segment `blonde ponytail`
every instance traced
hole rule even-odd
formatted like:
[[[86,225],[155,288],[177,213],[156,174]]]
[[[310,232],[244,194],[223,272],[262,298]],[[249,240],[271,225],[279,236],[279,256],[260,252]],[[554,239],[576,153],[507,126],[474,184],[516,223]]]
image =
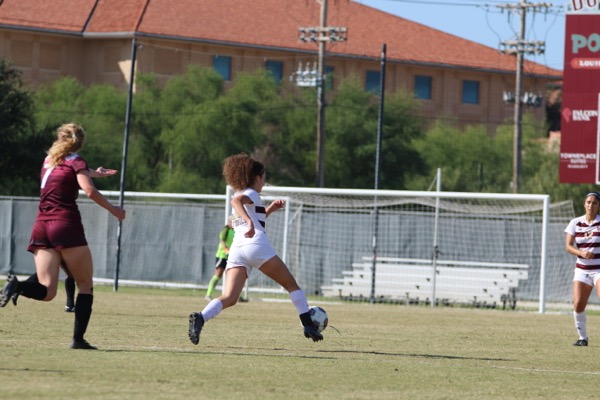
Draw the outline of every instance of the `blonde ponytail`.
[[[82,127],[74,123],[67,123],[60,126],[57,130],[57,139],[47,153],[48,155],[48,162],[50,167],[54,167],[62,163],[62,162],[69,154],[78,152],[83,146],[85,139],[85,133]]]

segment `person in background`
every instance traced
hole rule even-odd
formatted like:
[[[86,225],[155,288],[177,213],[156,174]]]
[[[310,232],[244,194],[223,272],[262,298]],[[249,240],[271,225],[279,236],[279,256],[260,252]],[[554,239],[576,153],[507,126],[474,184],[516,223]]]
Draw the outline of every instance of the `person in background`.
[[[92,200],[107,210],[120,221],[125,220],[125,210],[110,203],[94,186],[87,163],[77,152],[83,148],[86,133],[78,124],[68,123],[58,127],[58,137],[49,150],[41,171],[41,191],[37,217],[32,228],[31,238],[27,250],[34,254],[37,278],[21,282],[13,275],[9,275],[6,284],[0,292],[0,307],[4,307],[15,293],[40,301],[50,301],[56,296],[61,262],[64,261],[76,282],[79,291],[77,296],[74,323],[73,339],[70,348],[75,349],[96,350],[84,338],[92,312],[93,296],[93,263],[90,250],[86,240],[79,210],[76,201],[80,189]]]
[[[565,230],[566,236],[565,248],[567,252],[577,257],[575,266],[573,282],[573,312],[575,325],[579,338],[573,345],[578,346],[588,346],[586,307],[594,286],[598,289],[598,281],[600,277],[600,218],[598,214],[600,207],[600,193],[592,192],[586,195],[584,201],[585,214],[571,220]]]
[[[219,242],[216,254],[216,262],[214,274],[209,283],[207,290],[205,299],[209,301],[213,300],[212,295],[217,284],[223,275],[227,262],[229,251],[234,235],[234,231],[231,224],[231,219],[228,218],[227,223],[221,230],[219,233]]]
[[[236,304],[252,269],[257,269],[283,287],[289,294],[290,298],[298,313],[304,330],[304,336],[315,341],[323,340],[323,336],[313,325],[306,296],[285,264],[276,254],[265,231],[266,219],[269,215],[286,206],[280,198],[270,203],[268,207],[264,207],[259,194],[266,182],[265,166],[242,152],[224,159],[223,174],[227,182],[235,191],[231,203],[233,210],[232,226],[235,232],[233,241],[230,249],[226,268],[227,276],[223,293],[216,299],[211,300],[201,312],[192,312],[189,317],[188,335],[191,342],[195,345],[199,343],[201,330],[206,322],[220,314],[223,310]]]

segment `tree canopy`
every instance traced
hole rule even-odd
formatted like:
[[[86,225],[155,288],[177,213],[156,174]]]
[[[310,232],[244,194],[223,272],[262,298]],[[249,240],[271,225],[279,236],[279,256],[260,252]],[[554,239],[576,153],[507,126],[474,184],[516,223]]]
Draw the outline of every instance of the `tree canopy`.
[[[186,73],[161,83],[157,76],[141,74],[137,78],[133,101],[125,190],[194,193],[223,193],[225,184],[221,171],[223,159],[234,153],[245,152],[265,162],[269,184],[285,186],[316,186],[316,92],[314,88],[293,88],[287,82],[278,83],[264,70],[238,75],[234,82],[225,82],[213,69],[190,66]],[[109,85],[84,86],[72,77],[66,77],[40,87],[34,93],[25,89],[18,72],[4,61],[0,63],[0,121],[4,130],[0,140],[5,157],[0,160],[4,172],[0,178],[0,195],[34,195],[38,193],[40,163],[54,139],[56,127],[70,121],[81,123],[89,136],[82,153],[92,167],[121,168],[127,94]],[[439,167],[443,172],[443,191],[511,192],[513,125],[508,121],[491,133],[483,126],[461,126],[460,121],[451,120],[425,121],[420,115],[420,104],[410,92],[387,93],[381,132],[379,189],[427,190]],[[325,186],[369,189],[374,187],[379,109],[378,94],[366,91],[355,77],[339,83],[335,90],[327,93],[325,149]],[[547,127],[525,114],[521,192],[550,194],[553,201],[582,197],[583,192],[593,189],[593,185],[562,185],[558,183],[558,149],[549,147],[545,140]],[[119,183],[117,177],[98,180],[99,188],[117,190]]]

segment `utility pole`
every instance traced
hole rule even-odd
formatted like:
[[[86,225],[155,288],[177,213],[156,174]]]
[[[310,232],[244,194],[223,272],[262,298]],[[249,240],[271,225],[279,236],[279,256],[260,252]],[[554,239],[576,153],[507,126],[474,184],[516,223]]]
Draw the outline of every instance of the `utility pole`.
[[[347,29],[344,27],[327,27],[327,0],[316,0],[321,4],[320,15],[320,22],[318,27],[308,27],[300,28],[300,40],[306,42],[318,42],[318,47],[317,80],[316,78],[318,111],[317,118],[317,161],[316,165],[317,179],[317,187],[324,187],[324,158],[325,136],[325,117],[326,99],[325,94],[326,82],[325,70],[326,48],[326,43],[336,41],[345,41]]]
[[[513,177],[512,181],[514,193],[518,193],[519,189],[522,162],[521,157],[522,127],[522,103],[521,101],[523,88],[522,81],[524,54],[542,54],[545,50],[545,43],[542,41],[525,41],[526,12],[529,9],[535,12],[542,9],[549,9],[552,5],[548,3],[527,3],[527,0],[522,0],[517,4],[506,4],[496,6],[509,12],[516,11],[520,14],[520,26],[518,39],[515,41],[505,41],[500,44],[506,48],[502,52],[506,54],[516,54],[517,58],[517,62],[515,90],[514,127],[513,152]]]

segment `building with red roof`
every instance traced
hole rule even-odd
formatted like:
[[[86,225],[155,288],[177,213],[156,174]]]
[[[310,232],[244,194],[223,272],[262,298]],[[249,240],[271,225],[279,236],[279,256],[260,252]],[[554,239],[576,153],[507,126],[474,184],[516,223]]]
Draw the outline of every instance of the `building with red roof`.
[[[299,28],[319,26],[320,4],[313,0],[5,0],[0,3],[0,57],[10,59],[23,73],[24,80],[33,87],[66,76],[73,76],[86,85],[109,83],[126,89],[129,80],[133,39],[138,45],[136,71],[156,74],[162,81],[184,72],[189,64],[215,67],[227,81],[234,81],[239,72],[267,68],[279,79],[286,81],[300,68],[311,68],[317,58],[318,44],[299,40]],[[515,90],[516,59],[497,50],[349,0],[329,1],[327,25],[347,28],[347,40],[327,43],[326,68],[332,86],[352,74],[360,79],[369,90],[378,82],[382,44],[387,46],[386,91],[409,90],[422,100],[424,117],[450,115],[465,123],[502,123],[513,115],[514,105],[503,102],[503,93]],[[530,61],[524,61],[523,91],[545,96],[547,85],[562,79],[562,72]],[[538,119],[544,119],[544,107],[530,107]]]

